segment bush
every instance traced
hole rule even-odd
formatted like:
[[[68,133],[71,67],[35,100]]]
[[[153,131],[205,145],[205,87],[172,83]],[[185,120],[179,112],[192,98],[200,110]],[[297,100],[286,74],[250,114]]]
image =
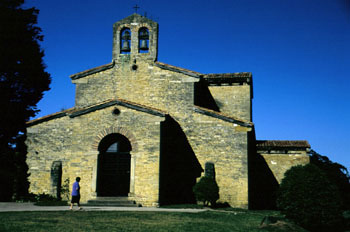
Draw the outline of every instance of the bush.
[[[40,193],[42,194],[37,194],[36,197],[35,196],[37,202],[47,202],[52,201],[50,202],[55,201],[60,201],[55,197],[45,193]]]
[[[310,157],[310,163],[311,163],[315,165],[323,171],[324,171],[330,181],[334,183],[337,187],[340,192],[340,196],[342,200],[343,204],[342,208],[344,209],[342,210],[349,210],[350,208],[350,177],[347,168],[340,164],[331,161],[327,156],[323,156],[312,150],[310,152],[311,156]]]
[[[193,188],[193,191],[197,200],[198,201],[202,202],[206,207],[210,202],[211,206],[214,206],[216,202],[219,198],[219,188],[214,178],[203,176],[199,181]]]
[[[341,231],[343,218],[341,209],[342,204],[339,192],[335,185],[327,179],[326,174],[313,164],[309,164],[304,166],[297,166],[293,167],[285,173],[285,176],[281,183],[278,195],[277,205],[286,216],[287,218],[292,220],[301,226],[311,231]]]
[[[51,195],[44,193],[39,194],[35,195],[35,201],[34,205],[41,206],[68,206],[67,201],[62,201],[59,199]]]
[[[65,179],[64,183],[61,187],[61,194],[60,192],[62,199],[63,199],[67,201],[68,202],[70,198],[70,179],[68,178],[66,179]]]

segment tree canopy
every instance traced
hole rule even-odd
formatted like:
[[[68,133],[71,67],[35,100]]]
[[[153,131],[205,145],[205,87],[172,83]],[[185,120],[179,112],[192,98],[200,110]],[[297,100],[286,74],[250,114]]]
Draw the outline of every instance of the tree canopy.
[[[346,210],[350,209],[350,177],[347,168],[342,165],[335,162],[332,162],[327,156],[323,156],[312,150],[311,149],[310,156],[310,163],[311,163],[315,165],[323,171],[324,171],[330,181],[336,185],[340,193],[341,199],[342,197],[343,204],[342,209]]]
[[[49,90],[49,85],[51,81],[50,75],[45,70],[45,66],[43,62],[44,53],[39,44],[43,39],[40,28],[36,26],[39,10],[34,8],[23,9],[24,0],[0,0],[0,100],[0,107],[1,111],[0,116],[0,179],[1,189],[6,189],[0,191],[0,198],[5,195],[8,197],[3,191],[10,191],[12,181],[14,157],[13,156],[16,144],[20,135],[25,134],[26,126],[26,122],[38,112],[36,105],[43,96],[43,92]]]
[[[295,166],[287,171],[280,185],[277,202],[277,205],[286,216],[288,218],[295,221],[298,224],[311,231],[337,231],[342,229],[343,216],[341,207],[342,205],[340,194],[336,184],[329,180],[325,172],[313,164],[308,164],[304,166]]]

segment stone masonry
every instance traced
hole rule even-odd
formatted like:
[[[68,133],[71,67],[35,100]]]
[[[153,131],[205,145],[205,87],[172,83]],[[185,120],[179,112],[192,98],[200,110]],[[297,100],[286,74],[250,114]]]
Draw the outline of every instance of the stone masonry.
[[[220,192],[220,202],[226,202],[235,207],[249,208],[249,157],[256,154],[254,127],[252,120],[252,73],[204,74],[162,63],[157,61],[158,45],[158,24],[136,13],[114,24],[113,29],[113,59],[111,63],[75,74],[71,76],[72,82],[76,87],[75,107],[28,122],[27,137],[30,191],[34,193],[46,193],[53,194],[51,170],[54,162],[62,165],[62,182],[68,178],[72,184],[76,176],[80,176],[82,202],[86,202],[102,195],[98,183],[99,178],[107,171],[100,166],[100,157],[105,156],[106,151],[101,148],[109,135],[119,135],[127,139],[130,144],[130,169],[124,170],[130,176],[129,180],[128,198],[146,206],[155,206],[171,203],[188,203],[193,201],[192,187],[203,173],[206,162],[213,163]],[[279,183],[284,172],[293,165],[308,163],[306,147],[300,146],[298,152],[286,151],[276,153],[271,143],[268,150],[261,146],[259,151],[269,165]],[[129,39],[124,36],[125,30],[129,30],[131,34]],[[125,41],[130,42],[130,49],[124,49]],[[141,51],[140,42],[149,46]],[[147,36],[139,34],[143,30],[148,32]]]

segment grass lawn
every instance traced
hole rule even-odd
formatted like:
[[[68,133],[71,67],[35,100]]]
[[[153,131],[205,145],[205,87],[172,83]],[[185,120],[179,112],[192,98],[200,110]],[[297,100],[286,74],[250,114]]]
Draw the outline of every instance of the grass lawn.
[[[284,224],[277,226],[269,226],[265,228],[259,228],[260,223],[265,215],[278,216],[278,212],[274,211],[254,211],[232,210],[230,211],[209,211],[197,213],[154,212],[141,212],[97,211],[72,211],[42,212],[4,212],[0,213],[0,231],[102,231],[182,231],[194,231],[198,232],[203,231],[240,231],[244,232],[265,231],[273,232],[276,231],[287,231],[306,232],[290,224]]]

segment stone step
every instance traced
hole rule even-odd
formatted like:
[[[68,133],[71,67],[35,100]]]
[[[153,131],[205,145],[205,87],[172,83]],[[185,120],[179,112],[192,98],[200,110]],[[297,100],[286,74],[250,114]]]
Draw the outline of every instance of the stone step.
[[[97,198],[89,200],[88,200],[87,204],[84,205],[89,206],[104,206],[123,207],[138,207],[138,206],[135,201],[131,200],[127,197],[97,197]]]

